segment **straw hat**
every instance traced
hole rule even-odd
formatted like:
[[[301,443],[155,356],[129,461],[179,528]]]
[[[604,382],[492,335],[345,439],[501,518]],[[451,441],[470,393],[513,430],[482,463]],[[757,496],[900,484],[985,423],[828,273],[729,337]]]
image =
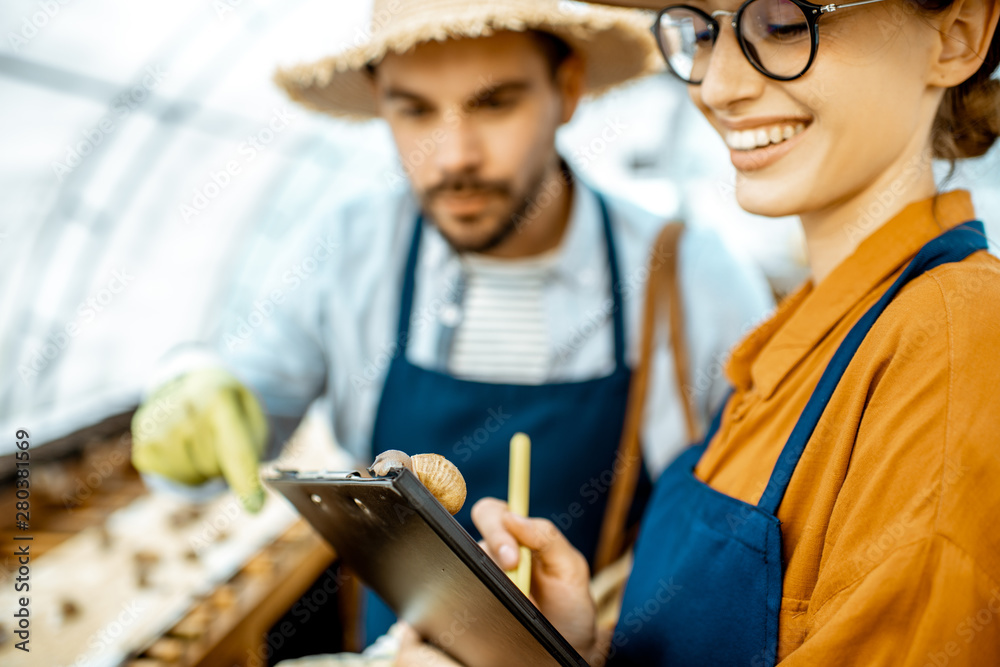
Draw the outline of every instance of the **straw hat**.
[[[661,69],[661,62],[649,29],[649,19],[634,11],[593,7],[566,0],[375,0],[368,41],[320,61],[277,70],[275,80],[292,98],[308,107],[334,115],[359,119],[371,118],[377,114],[367,66],[378,62],[388,53],[403,53],[424,41],[484,37],[503,30],[518,31],[539,30],[562,38],[585,62],[587,92],[596,95],[627,80]]]
[[[609,5],[642,9],[651,9],[658,10],[672,3],[662,0],[581,0],[584,2],[601,5]]]

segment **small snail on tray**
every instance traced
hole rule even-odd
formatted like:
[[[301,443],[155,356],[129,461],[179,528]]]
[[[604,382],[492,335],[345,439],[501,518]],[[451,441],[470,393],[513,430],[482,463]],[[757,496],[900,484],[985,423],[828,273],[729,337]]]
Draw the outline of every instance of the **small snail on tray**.
[[[394,469],[405,468],[414,473],[449,513],[454,514],[461,510],[467,495],[467,487],[463,476],[456,466],[444,457],[436,454],[418,454],[411,457],[398,450],[389,450],[378,455],[368,472],[375,476],[384,476]]]

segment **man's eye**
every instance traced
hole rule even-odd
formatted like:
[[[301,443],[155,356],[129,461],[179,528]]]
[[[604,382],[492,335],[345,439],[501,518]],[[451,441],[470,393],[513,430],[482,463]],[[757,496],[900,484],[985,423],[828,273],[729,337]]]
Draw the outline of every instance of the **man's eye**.
[[[409,106],[401,108],[400,113],[402,116],[410,118],[420,118],[426,116],[430,111],[427,107],[417,106]]]
[[[509,108],[514,105],[514,101],[510,99],[500,98],[487,98],[482,104],[483,107],[497,110]]]

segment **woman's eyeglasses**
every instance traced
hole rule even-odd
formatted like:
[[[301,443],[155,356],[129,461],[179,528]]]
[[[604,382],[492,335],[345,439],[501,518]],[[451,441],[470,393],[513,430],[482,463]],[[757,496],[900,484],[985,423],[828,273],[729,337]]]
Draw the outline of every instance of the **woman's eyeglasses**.
[[[816,5],[800,0],[747,0],[736,12],[716,11],[709,14],[700,9],[685,5],[668,6],[659,12],[652,28],[661,51],[674,74],[689,84],[700,84],[708,69],[713,49],[721,30],[720,17],[729,17],[742,51],[750,63],[763,74],[773,79],[787,81],[801,77],[808,70],[816,56],[819,39],[817,24],[821,16],[842,9],[876,3],[883,0],[867,0],[845,4]]]

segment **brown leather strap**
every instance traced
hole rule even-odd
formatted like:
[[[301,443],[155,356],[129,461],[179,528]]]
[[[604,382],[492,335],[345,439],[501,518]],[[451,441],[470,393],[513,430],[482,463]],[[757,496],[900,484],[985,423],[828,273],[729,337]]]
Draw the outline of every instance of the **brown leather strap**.
[[[690,390],[690,370],[684,324],[683,307],[677,269],[679,241],[684,228],[682,222],[674,222],[664,226],[660,232],[650,257],[648,281],[644,304],[638,366],[633,371],[630,385],[626,418],[614,468],[615,479],[610,490],[595,561],[595,573],[612,563],[624,552],[626,523],[633,500],[641,468],[642,454],[640,440],[645,405],[647,398],[652,355],[663,311],[666,306],[671,347],[673,353],[678,393],[682,401],[689,441],[694,443],[698,437],[698,424]]]
[[[662,284],[659,291],[661,308],[663,295],[667,298],[669,333],[669,343],[672,350],[678,394],[683,406],[689,444],[700,440],[698,419],[694,401],[688,341],[685,329],[684,304],[677,267],[679,238],[683,230],[683,223],[675,223],[678,230],[663,251],[670,253],[669,268],[665,267],[658,277]]]

